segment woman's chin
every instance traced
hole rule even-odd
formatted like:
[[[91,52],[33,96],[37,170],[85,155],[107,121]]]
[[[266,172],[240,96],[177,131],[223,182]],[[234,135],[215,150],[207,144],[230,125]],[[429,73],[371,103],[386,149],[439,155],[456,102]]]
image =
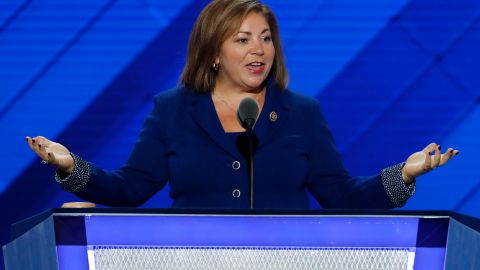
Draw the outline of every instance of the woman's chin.
[[[254,90],[262,88],[264,84],[263,84],[265,80],[259,79],[255,80],[250,80],[246,82],[245,83],[246,88],[250,90]]]

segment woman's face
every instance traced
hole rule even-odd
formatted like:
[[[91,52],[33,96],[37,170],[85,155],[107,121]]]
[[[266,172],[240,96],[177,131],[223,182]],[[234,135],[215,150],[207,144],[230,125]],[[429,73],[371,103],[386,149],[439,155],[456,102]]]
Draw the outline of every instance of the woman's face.
[[[219,56],[215,59],[215,63],[219,63],[220,67],[216,82],[216,87],[224,87],[244,91],[251,91],[260,90],[259,88],[268,76],[274,60],[275,50],[272,40],[270,28],[266,19],[261,13],[251,12],[242,23],[238,32],[224,41],[220,49]]]

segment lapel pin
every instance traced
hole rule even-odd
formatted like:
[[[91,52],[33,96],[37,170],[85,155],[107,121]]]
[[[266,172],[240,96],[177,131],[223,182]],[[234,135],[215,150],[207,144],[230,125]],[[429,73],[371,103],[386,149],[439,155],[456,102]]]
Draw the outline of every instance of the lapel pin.
[[[278,116],[276,112],[275,111],[271,111],[269,115],[270,119],[271,122],[275,122],[278,118]]]

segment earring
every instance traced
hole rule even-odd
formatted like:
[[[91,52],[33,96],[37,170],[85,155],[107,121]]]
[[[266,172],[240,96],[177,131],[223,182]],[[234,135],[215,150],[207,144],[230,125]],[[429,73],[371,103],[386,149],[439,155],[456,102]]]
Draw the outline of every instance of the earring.
[[[220,67],[220,64],[216,63],[214,63],[212,64],[212,68],[214,71],[218,71]]]

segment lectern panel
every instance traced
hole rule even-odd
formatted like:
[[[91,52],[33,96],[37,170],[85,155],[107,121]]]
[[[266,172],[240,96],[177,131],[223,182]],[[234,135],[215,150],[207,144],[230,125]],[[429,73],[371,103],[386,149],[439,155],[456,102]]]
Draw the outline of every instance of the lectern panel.
[[[167,215],[161,216],[88,216],[85,221],[88,245],[102,245],[106,243],[113,245],[135,244],[173,246],[250,246],[339,247],[416,247],[419,218],[414,217],[344,217],[306,216],[229,216]],[[110,224],[120,224],[114,227]]]
[[[91,251],[94,255],[93,264],[96,270],[139,270],[143,269],[172,270],[279,270],[328,270],[332,269],[353,270],[400,270],[413,269],[414,252],[409,252],[409,249],[393,248],[318,248],[244,247],[163,247],[129,246],[118,247],[106,246],[94,246]]]
[[[418,214],[414,212],[378,212],[361,214],[357,211],[333,213],[327,211],[277,212],[256,211],[244,212],[210,211],[205,213],[157,209],[106,209],[96,209],[86,212],[60,209],[31,218],[14,230],[14,240],[3,248],[7,270],[28,269],[37,269],[46,262],[44,258],[48,258],[48,269],[72,270],[145,269],[204,269],[261,270],[276,269],[383,269],[454,269],[460,262],[464,269],[475,269],[478,264],[476,256],[480,250],[480,234],[476,229],[474,219],[456,215],[474,227],[462,225],[449,215],[436,215],[429,212]]]

